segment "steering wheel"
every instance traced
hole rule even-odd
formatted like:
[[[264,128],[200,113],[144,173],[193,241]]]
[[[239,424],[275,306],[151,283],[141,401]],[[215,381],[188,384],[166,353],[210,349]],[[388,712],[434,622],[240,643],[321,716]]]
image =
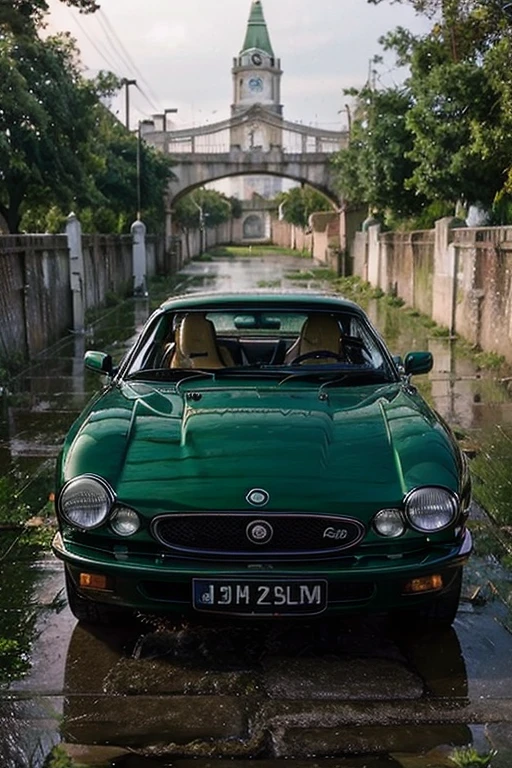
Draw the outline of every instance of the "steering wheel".
[[[335,353],[331,351],[327,350],[314,350],[309,352],[304,353],[296,357],[292,360],[290,362],[291,365],[296,365],[311,359],[317,360],[328,359],[330,358],[343,363],[345,359],[343,355]]]

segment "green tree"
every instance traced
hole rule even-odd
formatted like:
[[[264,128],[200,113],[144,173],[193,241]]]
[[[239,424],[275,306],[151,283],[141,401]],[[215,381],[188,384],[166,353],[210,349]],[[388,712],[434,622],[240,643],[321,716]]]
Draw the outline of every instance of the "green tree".
[[[24,206],[44,203],[61,205],[68,208],[74,201],[87,201],[91,194],[91,182],[87,166],[90,149],[89,139],[94,127],[94,108],[96,97],[93,86],[81,78],[74,56],[74,47],[67,36],[52,37],[43,42],[37,37],[17,37],[10,33],[0,35],[0,190],[0,211],[11,232],[17,232]]]
[[[0,30],[6,31],[10,31],[18,35],[23,34],[27,34],[34,35],[38,26],[41,25],[45,15],[49,10],[49,5],[47,0],[1,0],[0,5]],[[99,7],[98,3],[94,0],[60,0],[67,5],[77,8],[83,13],[88,13],[96,11]]]
[[[122,231],[130,226],[137,212],[138,202],[137,156],[138,150],[138,137],[128,132],[125,128],[99,101],[96,106],[97,116],[92,142],[95,153],[96,168],[94,176],[95,187],[100,198],[100,204],[96,206],[93,221],[96,231],[110,230],[111,225],[117,220],[115,231]],[[171,159],[150,146],[142,139],[140,143],[140,187],[141,217],[152,232],[163,231],[165,220],[164,204],[168,183],[173,177]],[[111,213],[107,216],[100,211],[104,207]]]
[[[333,204],[322,194],[313,188],[306,186],[295,187],[288,191],[279,194],[275,199],[276,204],[281,207],[282,213],[284,220],[294,225],[305,229],[309,223],[309,217],[314,213],[328,211],[332,211],[334,208]]]
[[[119,80],[109,73],[101,73],[94,81],[83,78],[77,64],[77,53],[72,40],[67,35],[43,40],[38,37],[16,36],[8,32],[0,38],[0,209],[0,213],[13,234],[21,229],[32,231],[55,231],[72,208],[81,217],[85,231],[112,232],[126,231],[137,214],[138,202],[137,156],[139,139],[128,131],[102,103],[102,99],[112,95],[120,86]],[[140,187],[143,217],[152,232],[164,227],[164,200],[168,182],[172,176],[171,159],[140,141]]]
[[[416,36],[401,26],[380,40],[385,49],[395,53],[398,65],[409,67],[410,75],[400,89],[377,89],[367,86],[358,92],[358,113],[353,125],[350,147],[336,156],[340,188],[350,201],[368,203],[395,218],[417,213],[422,207],[440,210],[450,206],[454,213],[457,202],[482,204],[487,208],[500,203],[502,213],[510,208],[508,200],[512,189],[512,25],[501,0],[394,0],[409,4],[432,21],[428,34]],[[367,0],[375,5],[382,0]]]
[[[410,75],[406,83],[411,99],[411,106],[406,117],[406,125],[412,135],[412,145],[407,155],[414,164],[414,170],[406,185],[431,201],[449,201],[454,205],[459,201],[469,204],[479,201],[489,208],[505,188],[511,161],[510,123],[511,66],[510,26],[499,4],[477,0],[448,0],[442,3],[427,3],[440,7],[443,12],[441,24],[436,22],[427,35],[418,38],[400,27],[381,41],[386,49],[396,51],[398,63],[410,67]]]
[[[242,212],[240,202],[235,198],[229,198],[215,190],[199,188],[179,199],[176,204],[173,213],[173,220],[185,236],[188,257],[190,257],[190,232],[202,229],[213,228],[233,218],[239,218]]]
[[[367,85],[359,91],[348,91],[349,95],[356,96],[357,104],[351,130],[349,146],[337,153],[333,160],[337,173],[337,184],[341,193],[350,203],[367,204],[373,209],[380,211],[392,210],[398,216],[405,217],[418,213],[425,204],[425,197],[406,187],[416,165],[409,155],[413,148],[413,135],[407,124],[407,117],[412,105],[411,93],[406,87],[377,90]]]

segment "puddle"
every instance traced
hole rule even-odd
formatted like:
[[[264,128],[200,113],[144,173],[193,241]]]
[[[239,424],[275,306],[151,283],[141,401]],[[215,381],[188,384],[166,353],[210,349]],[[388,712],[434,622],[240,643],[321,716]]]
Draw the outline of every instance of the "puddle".
[[[435,759],[446,761],[446,750],[471,743],[483,750],[494,746],[501,752],[492,768],[509,768],[512,758],[507,750],[512,742],[512,673],[509,662],[512,648],[508,608],[493,586],[505,593],[510,585],[496,555],[499,530],[478,519],[482,547],[466,573],[465,596],[453,630],[439,637],[398,635],[380,618],[307,626],[202,628],[185,624],[172,628],[164,621],[147,620],[128,632],[95,633],[77,625],[64,602],[62,566],[34,547],[34,538],[44,537],[44,524],[33,533],[0,527],[0,754],[4,768],[41,768],[51,747],[61,741],[73,758],[90,765],[135,768],[170,766],[181,768],[193,757],[197,768],[241,768],[277,768],[281,766],[355,768],[425,768],[432,765],[425,753],[441,748]],[[53,460],[65,431],[99,384],[97,377],[82,368],[85,349],[103,349],[119,361],[151,310],[173,291],[244,290],[260,287],[304,290],[308,285],[323,286],[315,279],[293,283],[288,276],[306,268],[304,259],[280,256],[191,262],[172,282],[160,281],[150,300],[133,300],[114,308],[82,337],[71,338],[39,357],[2,398],[0,425],[0,510],[29,518],[41,514],[53,489]],[[511,496],[512,436],[512,399],[508,382],[480,369],[448,339],[436,338],[416,319],[380,302],[370,302],[367,310],[396,355],[415,349],[431,349],[436,363],[429,377],[418,377],[417,385],[446,419],[474,446],[474,477],[494,508],[506,510]]]

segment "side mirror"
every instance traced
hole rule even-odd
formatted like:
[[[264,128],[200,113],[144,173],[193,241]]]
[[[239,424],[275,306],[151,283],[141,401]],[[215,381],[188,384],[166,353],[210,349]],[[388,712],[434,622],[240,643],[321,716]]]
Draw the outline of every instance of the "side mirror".
[[[113,366],[112,357],[106,353],[94,351],[89,351],[85,353],[84,362],[85,367],[91,371],[105,375],[111,376],[113,372]]]
[[[428,373],[432,370],[433,364],[433,355],[429,352],[410,352],[405,356],[404,363],[405,375],[415,375]]]

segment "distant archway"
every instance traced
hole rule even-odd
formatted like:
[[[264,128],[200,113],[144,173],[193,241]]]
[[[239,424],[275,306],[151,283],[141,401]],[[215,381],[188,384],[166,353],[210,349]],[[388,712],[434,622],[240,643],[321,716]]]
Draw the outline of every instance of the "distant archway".
[[[265,225],[262,216],[257,214],[251,214],[243,221],[243,240],[262,240],[265,236]]]

